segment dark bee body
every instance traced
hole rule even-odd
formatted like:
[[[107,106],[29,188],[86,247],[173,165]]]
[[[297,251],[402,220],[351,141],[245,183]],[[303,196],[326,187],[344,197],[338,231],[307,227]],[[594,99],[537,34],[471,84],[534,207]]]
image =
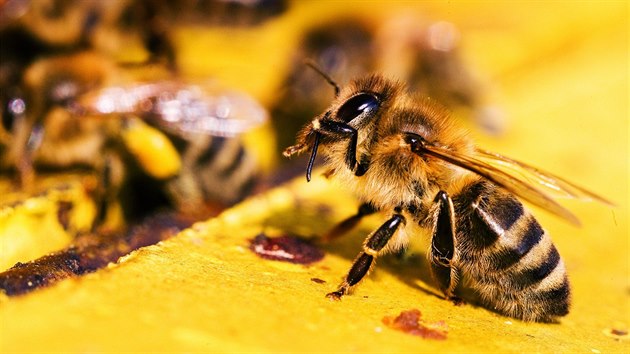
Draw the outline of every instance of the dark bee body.
[[[453,265],[465,275],[470,287],[478,292],[485,303],[499,312],[510,316],[530,320],[547,319],[568,314],[570,300],[570,288],[564,265],[556,248],[548,235],[529,211],[514,197],[489,182],[480,181],[467,186],[465,192],[453,197],[453,203],[456,217],[456,227],[458,231],[456,239],[458,257],[453,259]]]
[[[189,137],[186,142],[177,137],[168,136],[173,140],[182,160],[182,168],[179,174],[165,182],[165,189],[174,201],[177,209],[192,214],[208,200],[227,205],[233,204],[250,194],[259,176],[258,166],[254,158],[245,148],[240,139],[205,135],[199,135],[195,137]]]
[[[534,218],[515,197],[520,197],[575,222],[575,217],[530,182],[542,181],[574,197],[587,197],[607,203],[603,199],[558,177],[506,157],[482,150],[474,146],[463,129],[455,124],[444,110],[428,99],[406,95],[402,85],[376,75],[354,81],[341,92],[328,110],[302,129],[298,135],[297,144],[284,151],[287,156],[311,149],[311,158],[307,171],[308,179],[317,150],[325,154],[329,169],[327,173],[356,194],[363,204],[356,215],[344,221],[326,237],[331,238],[353,226],[362,216],[378,211],[389,214],[389,219],[366,238],[363,248],[340,287],[327,296],[337,300],[347,293],[369,272],[379,254],[404,246],[420,227],[431,231],[431,244],[428,254],[433,276],[447,298],[456,299],[455,290],[461,278],[478,293],[485,304],[500,313],[529,321],[546,321],[568,314],[570,290],[564,265],[550,238]],[[501,165],[517,168],[529,178],[523,178],[507,169],[501,169]]]

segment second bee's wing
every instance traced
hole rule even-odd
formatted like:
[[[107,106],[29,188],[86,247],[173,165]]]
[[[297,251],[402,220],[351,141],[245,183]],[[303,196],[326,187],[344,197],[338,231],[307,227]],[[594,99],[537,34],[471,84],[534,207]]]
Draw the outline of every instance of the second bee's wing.
[[[153,113],[153,118],[159,120],[159,124],[167,128],[184,133],[193,133],[210,134],[216,136],[231,137],[248,131],[266,121],[267,115],[265,109],[250,97],[241,92],[231,91],[226,91],[215,93],[205,91],[198,86],[185,86],[176,91],[171,97],[160,96],[156,102]]]
[[[576,216],[557,202],[547,193],[541,187],[546,190],[553,191],[555,195],[579,199],[596,200],[612,206],[609,201],[570,182],[556,176],[515,160],[485,150],[477,149],[474,154],[464,154],[440,147],[426,144],[424,147],[427,154],[477,174],[502,187],[511,193],[525,200],[565,219],[576,225],[580,224]]]
[[[176,134],[206,134],[215,136],[230,137],[243,133],[267,121],[267,114],[264,108],[257,102],[246,94],[235,91],[218,90],[210,85],[195,85],[166,80],[147,83],[137,83],[120,86],[107,87],[96,92],[92,92],[84,97],[81,103],[81,107],[85,112],[98,115],[110,115],[131,114],[139,116],[145,120]]]

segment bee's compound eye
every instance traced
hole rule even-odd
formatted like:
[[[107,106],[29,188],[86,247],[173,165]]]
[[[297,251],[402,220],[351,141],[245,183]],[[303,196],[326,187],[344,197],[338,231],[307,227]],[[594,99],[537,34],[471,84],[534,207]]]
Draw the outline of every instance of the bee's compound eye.
[[[380,103],[377,97],[371,94],[365,93],[361,93],[349,99],[341,106],[337,112],[337,118],[342,120],[347,123],[351,121],[355,118],[362,115],[366,114],[375,110],[379,107]]]
[[[406,133],[404,138],[406,143],[410,145],[411,151],[417,153],[421,152],[424,146],[424,139],[420,136],[416,134],[412,133]]]

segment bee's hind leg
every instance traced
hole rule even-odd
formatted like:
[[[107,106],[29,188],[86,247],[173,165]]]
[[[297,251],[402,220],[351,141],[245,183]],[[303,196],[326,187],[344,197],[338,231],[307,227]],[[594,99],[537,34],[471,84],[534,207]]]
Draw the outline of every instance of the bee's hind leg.
[[[339,300],[343,295],[347,294],[350,288],[359,283],[368,272],[373,264],[374,260],[385,247],[389,241],[398,229],[400,225],[405,223],[405,219],[398,209],[395,214],[375,231],[367,237],[364,243],[362,251],[355,260],[349,272],[337,290],[326,295],[328,297],[335,300]]]
[[[446,298],[457,303],[462,301],[453,294],[459,279],[459,272],[452,264],[455,248],[455,227],[454,210],[452,200],[446,192],[440,191],[435,197],[431,215],[433,216],[434,222],[431,240],[430,261],[432,274]]]

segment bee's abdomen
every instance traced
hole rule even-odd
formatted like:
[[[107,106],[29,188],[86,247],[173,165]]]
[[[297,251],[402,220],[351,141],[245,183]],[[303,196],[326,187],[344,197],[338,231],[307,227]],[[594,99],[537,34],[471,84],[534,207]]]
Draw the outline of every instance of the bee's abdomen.
[[[548,235],[533,216],[511,195],[484,182],[476,198],[470,204],[467,220],[457,224],[461,227],[458,234],[461,266],[469,276],[471,286],[480,293],[481,297],[499,312],[527,320],[545,320],[568,314],[570,298],[570,289],[564,265],[556,248]]]
[[[203,188],[205,198],[210,200],[226,202],[230,204],[237,202],[246,196],[254,185],[258,170],[254,158],[248,152],[240,139],[234,138],[228,138],[213,137],[212,143],[207,146],[206,150],[196,162],[197,175]]]
[[[239,201],[248,195],[256,184],[258,175],[258,167],[254,158],[245,147],[241,139],[200,135],[186,140],[176,137],[171,137],[183,157],[183,166],[182,170],[177,178],[170,180],[167,188],[176,205],[183,205],[187,208],[199,209],[204,203],[224,205],[231,205]]]

